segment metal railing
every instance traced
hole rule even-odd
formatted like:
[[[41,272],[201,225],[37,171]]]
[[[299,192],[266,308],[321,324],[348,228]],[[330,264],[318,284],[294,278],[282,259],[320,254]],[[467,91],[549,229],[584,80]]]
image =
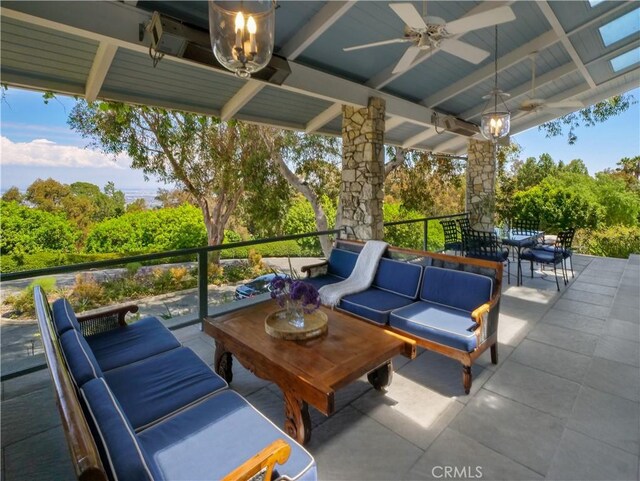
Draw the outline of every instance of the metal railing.
[[[428,225],[429,221],[447,219],[453,219],[461,217],[468,217],[468,212],[464,212],[462,213],[453,214],[413,219],[405,220],[388,222],[384,223],[384,227],[388,227],[392,226],[409,224],[416,223],[423,223],[423,250],[426,251],[428,250]]]
[[[161,259],[192,256],[197,256],[198,277],[197,282],[198,317],[171,327],[174,329],[194,324],[198,322],[209,314],[208,297],[208,263],[209,253],[244,247],[255,246],[268,243],[302,239],[310,237],[329,235],[335,235],[338,239],[347,232],[347,226],[336,229],[261,239],[211,246],[206,246],[130,256],[105,260],[8,273],[0,274],[0,283],[11,281],[29,279],[42,276],[71,273],[95,269],[115,267],[133,263],[146,262]],[[428,240],[428,221],[466,216],[467,212],[448,215],[389,222],[384,224],[385,227],[407,224],[423,223],[423,250],[427,250]],[[30,373],[47,367],[43,362],[36,365],[0,376],[2,381]]]

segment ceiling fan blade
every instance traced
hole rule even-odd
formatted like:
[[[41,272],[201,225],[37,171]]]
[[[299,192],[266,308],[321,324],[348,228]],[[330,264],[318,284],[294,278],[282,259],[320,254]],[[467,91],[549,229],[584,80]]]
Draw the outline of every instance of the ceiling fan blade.
[[[584,108],[584,104],[582,102],[575,100],[564,100],[566,101],[550,102],[546,103],[545,105],[550,108],[555,109],[579,108]]]
[[[393,74],[403,72],[409,68],[421,50],[421,48],[416,46],[410,46],[403,55],[398,62],[394,68],[392,72]]]
[[[477,64],[481,62],[490,55],[490,52],[461,41],[450,38],[448,39],[443,39],[440,45],[440,49],[451,54],[459,57],[473,64]]]
[[[409,3],[393,3],[389,4],[390,8],[401,18],[406,25],[413,29],[426,29],[427,27],[422,17],[413,4]]]
[[[501,7],[477,14],[464,17],[446,24],[446,29],[449,34],[459,34],[515,20],[515,15],[511,7],[507,6]]]
[[[373,47],[397,43],[404,43],[412,41],[412,39],[402,37],[404,38],[399,38],[370,43],[361,45],[354,46],[343,48],[344,52],[350,51]]]

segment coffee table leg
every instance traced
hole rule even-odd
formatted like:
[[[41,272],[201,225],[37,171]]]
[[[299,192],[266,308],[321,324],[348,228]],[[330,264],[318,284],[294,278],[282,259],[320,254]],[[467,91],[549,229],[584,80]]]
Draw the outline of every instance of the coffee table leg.
[[[371,372],[367,375],[368,380],[371,384],[376,390],[380,390],[389,386],[391,383],[393,375],[393,371],[392,362],[390,361]]]
[[[229,383],[231,383],[233,378],[232,369],[232,357],[230,352],[228,352],[223,344],[217,341],[216,342],[214,364],[215,372],[222,377]]]
[[[284,392],[285,406],[285,429],[286,433],[298,442],[303,445],[309,441],[311,433],[311,423],[307,403],[298,399],[295,395],[290,392]]]

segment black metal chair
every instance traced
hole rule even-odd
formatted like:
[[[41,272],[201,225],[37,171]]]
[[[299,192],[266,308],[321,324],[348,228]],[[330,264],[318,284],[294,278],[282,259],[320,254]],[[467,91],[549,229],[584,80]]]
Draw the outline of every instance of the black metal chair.
[[[479,231],[472,229],[462,230],[463,247],[466,257],[482,259],[502,263],[507,262],[507,280],[510,285],[510,271],[509,250],[503,247],[494,233]]]
[[[455,253],[462,252],[462,239],[457,225],[454,220],[440,220],[444,233],[444,251],[451,250]]]
[[[573,226],[563,231],[567,234],[564,240],[564,244],[562,252],[564,269],[567,271],[567,260],[569,260],[571,268],[572,278],[575,278],[573,267],[572,256],[573,253],[572,248],[572,244],[575,234],[576,229]],[[545,245],[543,248],[548,251],[554,251],[556,245]],[[568,278],[568,271],[567,276]]]
[[[510,229],[513,234],[524,235],[531,235],[535,234],[539,232],[539,220],[535,219],[513,219],[510,225]]]
[[[560,290],[557,272],[557,266],[559,263],[562,271],[564,285],[568,284],[568,276],[565,270],[567,250],[566,248],[568,240],[570,245],[574,234],[568,230],[559,232],[557,236],[555,245],[551,248],[549,246],[527,249],[521,254],[521,259],[530,260],[531,270],[531,276],[533,279],[533,262],[543,265],[553,265],[554,273],[558,291]]]
[[[456,220],[460,228],[461,233],[465,231],[466,230],[471,230],[471,226],[468,217],[464,217]]]

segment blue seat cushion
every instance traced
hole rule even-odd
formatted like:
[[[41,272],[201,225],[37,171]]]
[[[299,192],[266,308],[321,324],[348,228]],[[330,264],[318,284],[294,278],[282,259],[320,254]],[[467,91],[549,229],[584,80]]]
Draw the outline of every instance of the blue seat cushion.
[[[527,249],[521,253],[521,259],[530,261],[544,263],[553,264],[555,260],[555,254],[553,250],[549,251],[544,249]],[[559,262],[563,258],[560,257],[556,260]]]
[[[424,269],[423,283],[420,295],[420,300],[471,312],[491,299],[493,284],[492,279],[486,276],[469,272],[429,266]]]
[[[109,370],[147,358],[166,351],[180,347],[180,343],[166,327],[156,317],[147,317],[126,326],[109,331],[89,336],[86,339],[103,371]]]
[[[122,367],[107,371],[105,378],[133,428],[139,430],[212,393],[227,387],[227,382],[214,373],[191,349],[180,347]]]
[[[65,332],[60,338],[60,345],[66,362],[72,377],[77,387],[80,387],[88,381],[103,376],[102,371],[91,349],[82,334],[78,331],[74,329]]]
[[[140,432],[138,438],[150,460],[157,479],[172,480],[209,480],[220,479],[277,439],[284,439],[291,447],[291,454],[287,462],[282,466],[277,466],[278,473],[297,480],[315,480],[317,476],[315,462],[309,453],[269,421],[238,394],[229,390],[224,390],[180,412],[175,415]]]
[[[344,279],[349,277],[355,266],[358,257],[358,253],[341,249],[332,249],[328,262],[327,273]]]
[[[69,302],[66,298],[61,298],[53,302],[52,306],[53,318],[58,336],[62,335],[65,332],[72,329],[80,331],[80,326],[76,316]]]
[[[397,260],[381,258],[372,284],[373,286],[414,300],[417,298],[422,272],[422,267],[419,265]]]
[[[470,312],[422,301],[418,301],[406,307],[393,311],[390,315],[390,326],[424,339],[432,341],[468,352],[473,351],[477,345],[477,338],[473,331],[478,327],[470,316]]]
[[[152,472],[143,450],[119,405],[103,378],[88,381],[82,388],[80,392],[93,424],[93,428],[99,432],[96,438],[106,456],[108,463],[104,463],[106,468],[111,470],[113,474],[112,478],[122,480],[153,480]]]
[[[324,274],[326,275],[321,275],[313,277],[304,278],[303,281],[312,285],[317,289],[325,285],[333,284],[339,282],[343,281],[344,279],[328,274]]]
[[[343,297],[338,306],[342,309],[349,312],[382,325],[388,324],[389,314],[392,310],[411,304],[413,300],[395,293],[375,288],[370,288],[365,291]]]

